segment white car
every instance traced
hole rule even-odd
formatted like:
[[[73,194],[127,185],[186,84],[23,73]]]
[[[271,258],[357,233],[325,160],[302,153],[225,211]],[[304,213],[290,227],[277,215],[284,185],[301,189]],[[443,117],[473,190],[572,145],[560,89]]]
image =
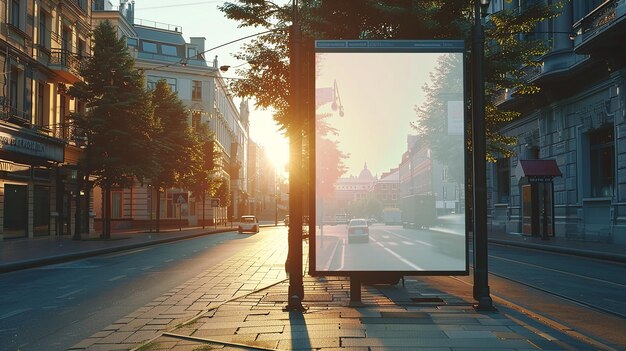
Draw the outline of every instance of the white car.
[[[256,216],[252,215],[245,215],[240,218],[240,221],[238,227],[238,232],[241,233],[247,232],[258,233],[259,231],[259,224],[257,219]]]
[[[351,219],[348,224],[348,242],[351,243],[356,242],[360,242],[369,243],[369,230],[368,221],[365,219]]]

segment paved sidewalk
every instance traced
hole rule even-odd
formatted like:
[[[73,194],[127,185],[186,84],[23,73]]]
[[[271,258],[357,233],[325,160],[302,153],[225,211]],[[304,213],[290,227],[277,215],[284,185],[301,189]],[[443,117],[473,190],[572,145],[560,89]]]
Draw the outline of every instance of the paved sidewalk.
[[[305,288],[304,313],[283,311],[287,298],[288,285],[283,268],[287,247],[284,232],[263,233],[264,239],[256,247],[240,252],[219,266],[205,272],[167,293],[89,338],[73,346],[71,351],[102,351],[122,350],[149,351],[255,350],[295,349],[346,350],[571,350],[586,350],[597,349],[541,324],[527,316],[503,306],[497,312],[479,313],[472,308],[471,288],[447,277],[456,288],[441,292],[430,278],[407,279],[405,286],[365,286],[362,290],[362,306],[351,307],[349,299],[349,280],[345,278],[317,278],[306,276],[304,280]]]
[[[406,349],[411,350],[530,350],[599,349],[582,343],[502,305],[497,313],[478,313],[472,307],[471,288],[448,289],[428,278],[409,278],[404,286],[368,286],[363,288],[363,307],[349,307],[349,280],[342,278],[321,278],[305,277],[305,313],[283,312],[282,308],[286,305],[288,284],[284,271],[287,243],[284,230],[270,235],[257,247],[237,253],[233,258],[192,279],[85,340],[79,342],[70,350],[142,350],[200,351],[214,348],[236,350],[267,349],[380,350]],[[207,234],[216,231],[211,227],[164,231],[160,234],[135,232],[113,233],[114,241],[92,240],[74,241],[70,238],[3,241],[0,245],[0,272],[41,265]],[[544,242],[539,238],[504,234],[490,236],[490,242],[528,247],[626,262],[626,246],[605,243],[574,241],[556,237]],[[219,228],[216,232],[232,230],[228,226]]]

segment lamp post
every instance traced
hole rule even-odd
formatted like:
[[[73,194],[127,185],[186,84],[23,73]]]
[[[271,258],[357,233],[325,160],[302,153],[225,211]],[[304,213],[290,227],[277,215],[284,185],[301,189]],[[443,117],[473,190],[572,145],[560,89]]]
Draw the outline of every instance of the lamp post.
[[[473,192],[474,196],[472,213],[474,217],[473,233],[474,247],[474,278],[473,297],[478,301],[477,310],[494,310],[488,283],[488,255],[487,220],[486,155],[485,124],[484,62],[484,29],[482,23],[482,16],[489,5],[490,0],[474,0],[474,20],[472,54],[473,58],[472,97],[472,118],[473,176]]]

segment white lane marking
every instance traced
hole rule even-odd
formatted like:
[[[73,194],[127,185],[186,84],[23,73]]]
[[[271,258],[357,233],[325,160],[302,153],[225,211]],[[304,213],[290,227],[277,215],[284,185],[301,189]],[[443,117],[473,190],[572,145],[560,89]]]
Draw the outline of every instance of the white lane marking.
[[[339,271],[343,270],[345,262],[345,246],[346,248],[345,241],[346,239],[344,238],[340,241],[342,241],[342,248],[341,263],[339,268],[338,269]]]
[[[399,260],[404,263],[416,270],[420,271],[424,269],[407,260],[392,250],[384,246],[383,244],[376,240],[372,238],[373,241],[375,242],[385,250],[390,253]]]
[[[410,245],[415,245],[415,243],[413,242],[407,241],[403,241],[401,242],[405,245],[412,246]]]
[[[32,308],[22,308],[24,309],[20,309],[6,313],[7,314],[0,315],[0,320],[8,318],[16,315],[27,311],[32,310]]]
[[[122,275],[118,276],[108,279],[109,282],[115,281],[123,278],[127,276],[128,275]]]
[[[79,292],[85,290],[83,289],[79,289],[72,291],[60,296],[55,297],[57,298],[65,298],[75,294]]]
[[[398,243],[393,241],[389,242],[386,243],[389,245],[394,246],[398,246]]]
[[[163,261],[167,263],[174,261],[174,259],[169,259],[167,260]]]
[[[155,266],[149,266],[142,268],[142,270],[148,270],[154,267]]]
[[[426,246],[433,247],[435,246],[431,244],[420,240],[409,238],[400,234],[392,232],[387,230],[382,230],[393,235],[397,236],[406,240],[412,241]]]
[[[140,252],[150,250],[153,248],[140,248],[142,249],[138,249],[124,252],[106,255],[103,257],[117,257],[124,256]]]

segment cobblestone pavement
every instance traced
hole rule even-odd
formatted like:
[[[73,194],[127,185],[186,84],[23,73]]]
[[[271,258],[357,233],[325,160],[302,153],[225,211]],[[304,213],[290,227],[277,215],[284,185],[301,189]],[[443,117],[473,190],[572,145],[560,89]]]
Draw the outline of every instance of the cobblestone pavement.
[[[223,263],[181,285],[122,319],[75,345],[70,350],[101,351],[124,350],[151,351],[256,350],[294,349],[351,350],[581,350],[593,348],[545,326],[518,312],[502,307],[495,313],[479,313],[473,308],[471,299],[438,290],[429,279],[407,279],[405,283],[392,286],[365,286],[362,290],[362,306],[350,306],[348,278],[304,276],[306,312],[283,312],[287,299],[288,284],[284,271],[287,246],[284,234],[264,234],[266,238],[256,247],[242,251]]]
[[[128,350],[148,341],[204,312],[229,300],[252,292],[285,279],[284,264],[287,251],[287,243],[282,233],[264,234],[266,238],[253,248],[243,250],[228,260],[197,276],[116,322],[97,333],[73,346],[70,350]]]

